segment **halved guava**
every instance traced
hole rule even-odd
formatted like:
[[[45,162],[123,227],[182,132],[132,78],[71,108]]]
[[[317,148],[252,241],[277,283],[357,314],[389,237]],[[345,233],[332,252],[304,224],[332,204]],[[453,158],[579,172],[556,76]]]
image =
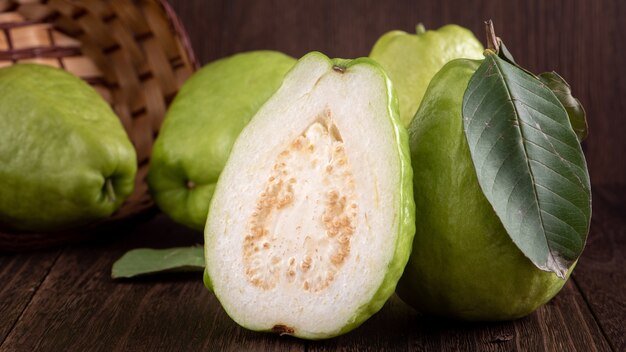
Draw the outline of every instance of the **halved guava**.
[[[213,195],[205,230],[206,282],[231,317],[243,327],[312,339],[333,337],[355,328],[380,309],[394,290],[409,256],[415,221],[411,171],[406,131],[399,123],[396,98],[390,82],[380,67],[370,59],[361,58],[354,60],[330,59],[315,51],[303,57],[287,75],[281,87],[256,114],[237,139]]]

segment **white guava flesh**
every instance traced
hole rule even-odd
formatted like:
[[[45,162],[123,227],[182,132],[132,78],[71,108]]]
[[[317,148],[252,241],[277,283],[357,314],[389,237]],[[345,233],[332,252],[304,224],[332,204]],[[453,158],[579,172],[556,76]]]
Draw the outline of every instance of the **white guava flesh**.
[[[413,234],[414,210],[406,133],[397,121],[397,104],[387,78],[377,65],[367,59],[350,61],[329,59],[317,52],[303,57],[286,78],[281,88],[259,111],[237,139],[212,199],[205,234],[207,272],[214,292],[227,312],[237,323],[252,330],[269,331],[312,339],[331,337],[353,329],[377,311],[392,293],[406,263]]]

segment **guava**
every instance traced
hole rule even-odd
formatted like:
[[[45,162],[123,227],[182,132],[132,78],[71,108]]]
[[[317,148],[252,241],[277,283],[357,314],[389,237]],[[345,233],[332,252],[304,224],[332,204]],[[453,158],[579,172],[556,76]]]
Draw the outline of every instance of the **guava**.
[[[521,252],[508,235],[500,220],[480,188],[463,129],[462,110],[463,95],[471,77],[482,61],[458,59],[447,64],[435,75],[426,92],[420,107],[409,128],[410,148],[414,174],[414,187],[417,221],[412,253],[398,288],[398,293],[402,300],[424,313],[466,320],[508,320],[525,316],[552,298],[567,282],[553,273],[540,270]]]
[[[133,191],[137,164],[135,151],[119,120],[110,107],[93,88],[78,78],[62,70],[40,65],[28,64],[20,64],[0,69],[0,222],[2,227],[23,231],[44,231],[70,228],[108,217],[116,210]]]
[[[470,30],[457,25],[446,25],[437,30],[425,30],[421,23],[416,30],[416,34],[410,34],[406,32],[397,30],[391,31],[380,37],[373,47],[369,56],[381,64],[392,81],[399,97],[400,117],[404,126],[408,126],[419,107],[429,82],[438,71],[449,61],[457,58],[482,59],[483,47]]]
[[[148,181],[152,195],[160,209],[176,221],[195,229],[202,230],[205,224],[210,200],[218,178],[225,164],[235,139],[257,110],[279,87],[287,71],[292,67],[296,60],[279,52],[269,51],[254,51],[234,55],[206,65],[185,82],[169,109],[159,134],[156,140],[151,158]]]
[[[406,131],[398,121],[397,102],[390,82],[381,67],[367,57],[352,60],[330,59],[315,51],[303,57],[287,75],[281,87],[257,113],[238,138],[218,182],[211,203],[205,231],[206,285],[212,289],[228,314],[239,324],[248,329],[286,334],[308,339],[329,338],[352,330],[378,311],[393,292],[408,258],[415,222],[411,171]]]

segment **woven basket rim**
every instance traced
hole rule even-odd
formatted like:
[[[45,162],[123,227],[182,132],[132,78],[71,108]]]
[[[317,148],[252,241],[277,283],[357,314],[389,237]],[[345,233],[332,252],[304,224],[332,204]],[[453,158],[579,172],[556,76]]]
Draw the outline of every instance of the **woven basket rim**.
[[[159,2],[164,9],[167,17],[170,22],[173,26],[175,31],[180,38],[187,55],[189,61],[194,70],[196,70],[199,68],[199,64],[195,55],[188,33],[180,20],[178,16],[167,0],[159,0]]]
[[[23,20],[25,21],[15,22],[0,22],[0,30],[11,29],[23,27],[27,27],[29,26],[41,24],[46,24],[46,22],[42,22],[30,20]]]

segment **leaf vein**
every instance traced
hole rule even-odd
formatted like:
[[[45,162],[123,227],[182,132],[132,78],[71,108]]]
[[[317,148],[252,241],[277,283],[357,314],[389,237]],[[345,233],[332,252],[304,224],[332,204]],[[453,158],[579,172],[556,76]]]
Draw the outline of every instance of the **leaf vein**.
[[[530,164],[528,160],[528,151],[522,142],[523,151],[526,158],[526,162],[529,173],[532,180],[533,187],[531,187],[533,191],[533,196],[538,209],[540,208],[539,200],[536,188],[534,185],[536,182]],[[502,69],[498,66],[496,61],[496,64],[494,65],[497,69],[502,77],[502,84],[504,87],[508,97],[512,102],[513,98],[510,89],[507,83],[509,80],[504,78],[508,78],[504,73]],[[547,247],[550,248],[547,239],[545,235],[545,225],[541,213],[539,213],[539,218],[541,227],[546,243]],[[520,117],[519,119],[520,114],[516,105],[513,103],[516,118],[519,123]],[[524,129],[518,128],[520,132],[522,139],[526,139],[522,130]],[[549,251],[549,255],[555,260],[552,254],[551,248]],[[495,60],[492,56],[488,56],[491,60]]]
[[[482,141],[483,140],[483,136],[488,127],[496,116],[497,114],[503,107],[507,105],[506,103],[502,103],[498,108],[491,116],[489,120],[485,123],[483,128],[480,134],[476,140],[475,141],[473,147],[472,145],[472,150],[475,150]],[[490,148],[485,158],[486,161],[497,143],[497,140]],[[499,141],[503,134],[504,136],[504,131],[498,138]]]
[[[581,188],[586,191],[586,188],[574,174],[574,176],[579,182],[580,183],[575,183],[570,179],[564,176],[564,175],[553,168],[549,166],[545,163],[540,161],[537,159],[530,159],[533,161],[538,163],[552,171],[559,176],[560,176],[576,186]],[[547,151],[547,152],[551,152],[549,149],[545,148],[539,144],[530,141],[526,141],[530,144],[534,145],[543,149]],[[577,167],[579,166],[575,164],[567,159],[562,158],[561,160],[569,163]],[[569,172],[573,174],[573,170],[569,170],[571,171]]]
[[[540,125],[536,122],[532,116],[532,114],[529,114],[530,118],[531,119],[536,123],[538,128],[537,128],[545,139],[552,149],[554,154],[556,154],[560,160],[567,160],[559,153],[546,134],[541,129]],[[563,164],[577,180],[579,183],[582,189],[586,190],[587,188],[582,180],[578,175],[571,167],[568,163],[564,163]],[[583,171],[584,174],[584,171],[580,166],[579,169]],[[554,138],[557,140],[559,139]]]
[[[583,212],[581,208],[570,200],[564,197],[558,193],[548,187],[541,184],[536,184],[540,187],[552,193],[558,197],[562,199],[573,206],[575,208],[582,214],[584,218],[587,218],[586,214]]]
[[[517,86],[523,89],[527,92],[534,96],[535,96],[555,107],[560,109],[562,107],[561,106],[556,104],[556,103],[545,98],[541,96],[527,87],[521,84],[515,80],[510,81]],[[536,82],[529,82],[531,85]]]
[[[574,231],[577,235],[580,234],[580,232],[570,224],[563,219],[548,211],[543,209],[540,210],[543,212],[549,215],[565,225]],[[576,242],[575,240],[576,244],[580,244],[580,241],[578,241],[579,237],[577,236],[576,237],[577,241]],[[570,239],[568,236],[564,235],[560,236],[563,238]]]

